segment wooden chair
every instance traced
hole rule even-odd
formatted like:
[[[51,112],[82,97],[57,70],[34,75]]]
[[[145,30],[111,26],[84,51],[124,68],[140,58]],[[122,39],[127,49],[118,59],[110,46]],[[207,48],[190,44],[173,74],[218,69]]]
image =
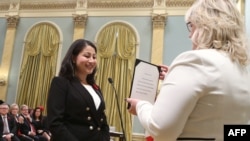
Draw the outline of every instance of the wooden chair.
[[[110,137],[113,137],[118,138],[119,141],[125,141],[124,138],[124,134],[120,132],[118,132],[110,131]]]

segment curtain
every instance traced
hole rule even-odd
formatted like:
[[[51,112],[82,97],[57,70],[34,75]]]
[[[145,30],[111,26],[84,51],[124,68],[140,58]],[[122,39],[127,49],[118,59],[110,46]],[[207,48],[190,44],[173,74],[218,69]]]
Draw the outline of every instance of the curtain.
[[[58,54],[59,44],[60,43],[59,34],[57,30],[54,26],[49,23],[41,23],[36,25],[31,29],[26,38],[24,48],[23,57],[21,65],[21,70],[19,76],[18,89],[17,100],[16,100],[19,105],[23,104],[27,104],[29,107],[34,108],[38,106],[43,106],[46,110],[46,104],[48,93],[49,87],[52,79],[56,73],[56,67]]]
[[[120,106],[122,118],[124,124],[125,134],[128,141],[132,140],[132,118],[126,109],[127,105],[125,98],[129,98],[130,94],[131,83],[133,75],[134,64],[136,57],[136,36],[133,30],[129,26],[125,24],[120,22],[116,22],[108,25],[100,32],[97,40],[98,56],[98,68],[96,78],[97,83],[101,88],[103,92],[104,97],[106,104],[106,112],[109,124],[115,127],[117,131],[122,132],[122,129],[119,116],[118,107],[116,101],[115,92],[111,85],[108,82],[108,78],[112,78],[114,86],[117,92],[118,97],[118,101]]]

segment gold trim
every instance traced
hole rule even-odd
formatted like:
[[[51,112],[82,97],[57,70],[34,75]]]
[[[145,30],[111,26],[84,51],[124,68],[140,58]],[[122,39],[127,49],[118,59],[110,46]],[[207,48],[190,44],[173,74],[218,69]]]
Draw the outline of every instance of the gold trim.
[[[19,21],[19,16],[17,15],[12,16],[6,15],[6,17],[9,29],[10,28],[15,28],[17,25]]]
[[[10,3],[0,3],[0,11],[5,11],[9,9]]]
[[[116,1],[108,0],[92,0],[88,2],[88,8],[148,8],[153,7],[154,3],[154,1],[152,0],[136,0],[138,1],[130,0],[125,0],[127,1],[121,0],[114,0]]]
[[[237,0],[236,3],[237,3],[237,7],[240,12],[244,17],[245,15],[245,0]]]
[[[73,14],[73,18],[75,25],[75,27],[81,27],[85,28],[86,24],[86,23],[88,16],[87,14],[80,15],[76,14]]]
[[[20,6],[20,10],[33,10],[48,9],[75,9],[76,7],[76,2],[72,1],[72,2],[67,1],[65,2],[61,1],[61,2],[35,2],[29,3],[31,2],[24,2],[26,1],[22,2]]]
[[[166,2],[166,6],[169,7],[189,7],[193,4],[194,0],[167,0]]]
[[[149,16],[153,13],[159,14],[164,13],[168,13],[168,15],[181,15],[185,14],[186,9],[192,4],[194,0],[52,0],[54,1],[48,0],[5,0],[0,0],[0,17],[4,17],[8,12],[8,15],[18,15],[21,17],[59,17],[72,16],[72,14],[88,14],[88,16]]]
[[[168,14],[157,14],[152,16],[153,28],[165,28],[167,17]]]
[[[194,1],[195,0],[125,0],[73,0],[52,0],[54,1],[48,0],[42,0],[44,1],[36,0],[23,0],[11,2],[10,0],[1,0],[0,5],[0,11],[3,11],[8,9],[11,8],[11,4],[15,3],[20,5],[20,10],[33,10],[38,11],[42,9],[73,9],[81,7],[90,8],[103,8],[107,9],[112,8],[151,8],[155,6],[156,5],[164,5],[167,7],[190,7]]]

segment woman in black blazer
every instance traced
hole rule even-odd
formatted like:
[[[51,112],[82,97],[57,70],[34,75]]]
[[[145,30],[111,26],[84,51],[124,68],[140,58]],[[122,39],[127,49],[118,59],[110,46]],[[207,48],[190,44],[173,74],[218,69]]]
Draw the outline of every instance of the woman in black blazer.
[[[71,45],[62,63],[60,71],[58,77],[54,77],[52,81],[49,93],[47,104],[47,113],[49,125],[49,129],[52,134],[52,141],[110,141],[109,130],[109,126],[106,119],[105,110],[105,105],[103,97],[100,89],[95,83],[94,77],[96,70],[97,60],[96,62],[97,51],[96,46],[91,42],[87,40],[82,39],[78,39]]]

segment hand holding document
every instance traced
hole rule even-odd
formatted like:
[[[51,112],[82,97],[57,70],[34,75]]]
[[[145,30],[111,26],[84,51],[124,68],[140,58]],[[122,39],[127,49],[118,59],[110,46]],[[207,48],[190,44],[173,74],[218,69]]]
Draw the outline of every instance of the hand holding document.
[[[158,85],[160,73],[160,67],[156,65],[152,64],[148,62],[137,59],[136,59],[134,71],[134,75],[132,81],[131,92],[130,97],[132,98],[149,101],[149,102],[153,104],[155,100],[157,92]]]

